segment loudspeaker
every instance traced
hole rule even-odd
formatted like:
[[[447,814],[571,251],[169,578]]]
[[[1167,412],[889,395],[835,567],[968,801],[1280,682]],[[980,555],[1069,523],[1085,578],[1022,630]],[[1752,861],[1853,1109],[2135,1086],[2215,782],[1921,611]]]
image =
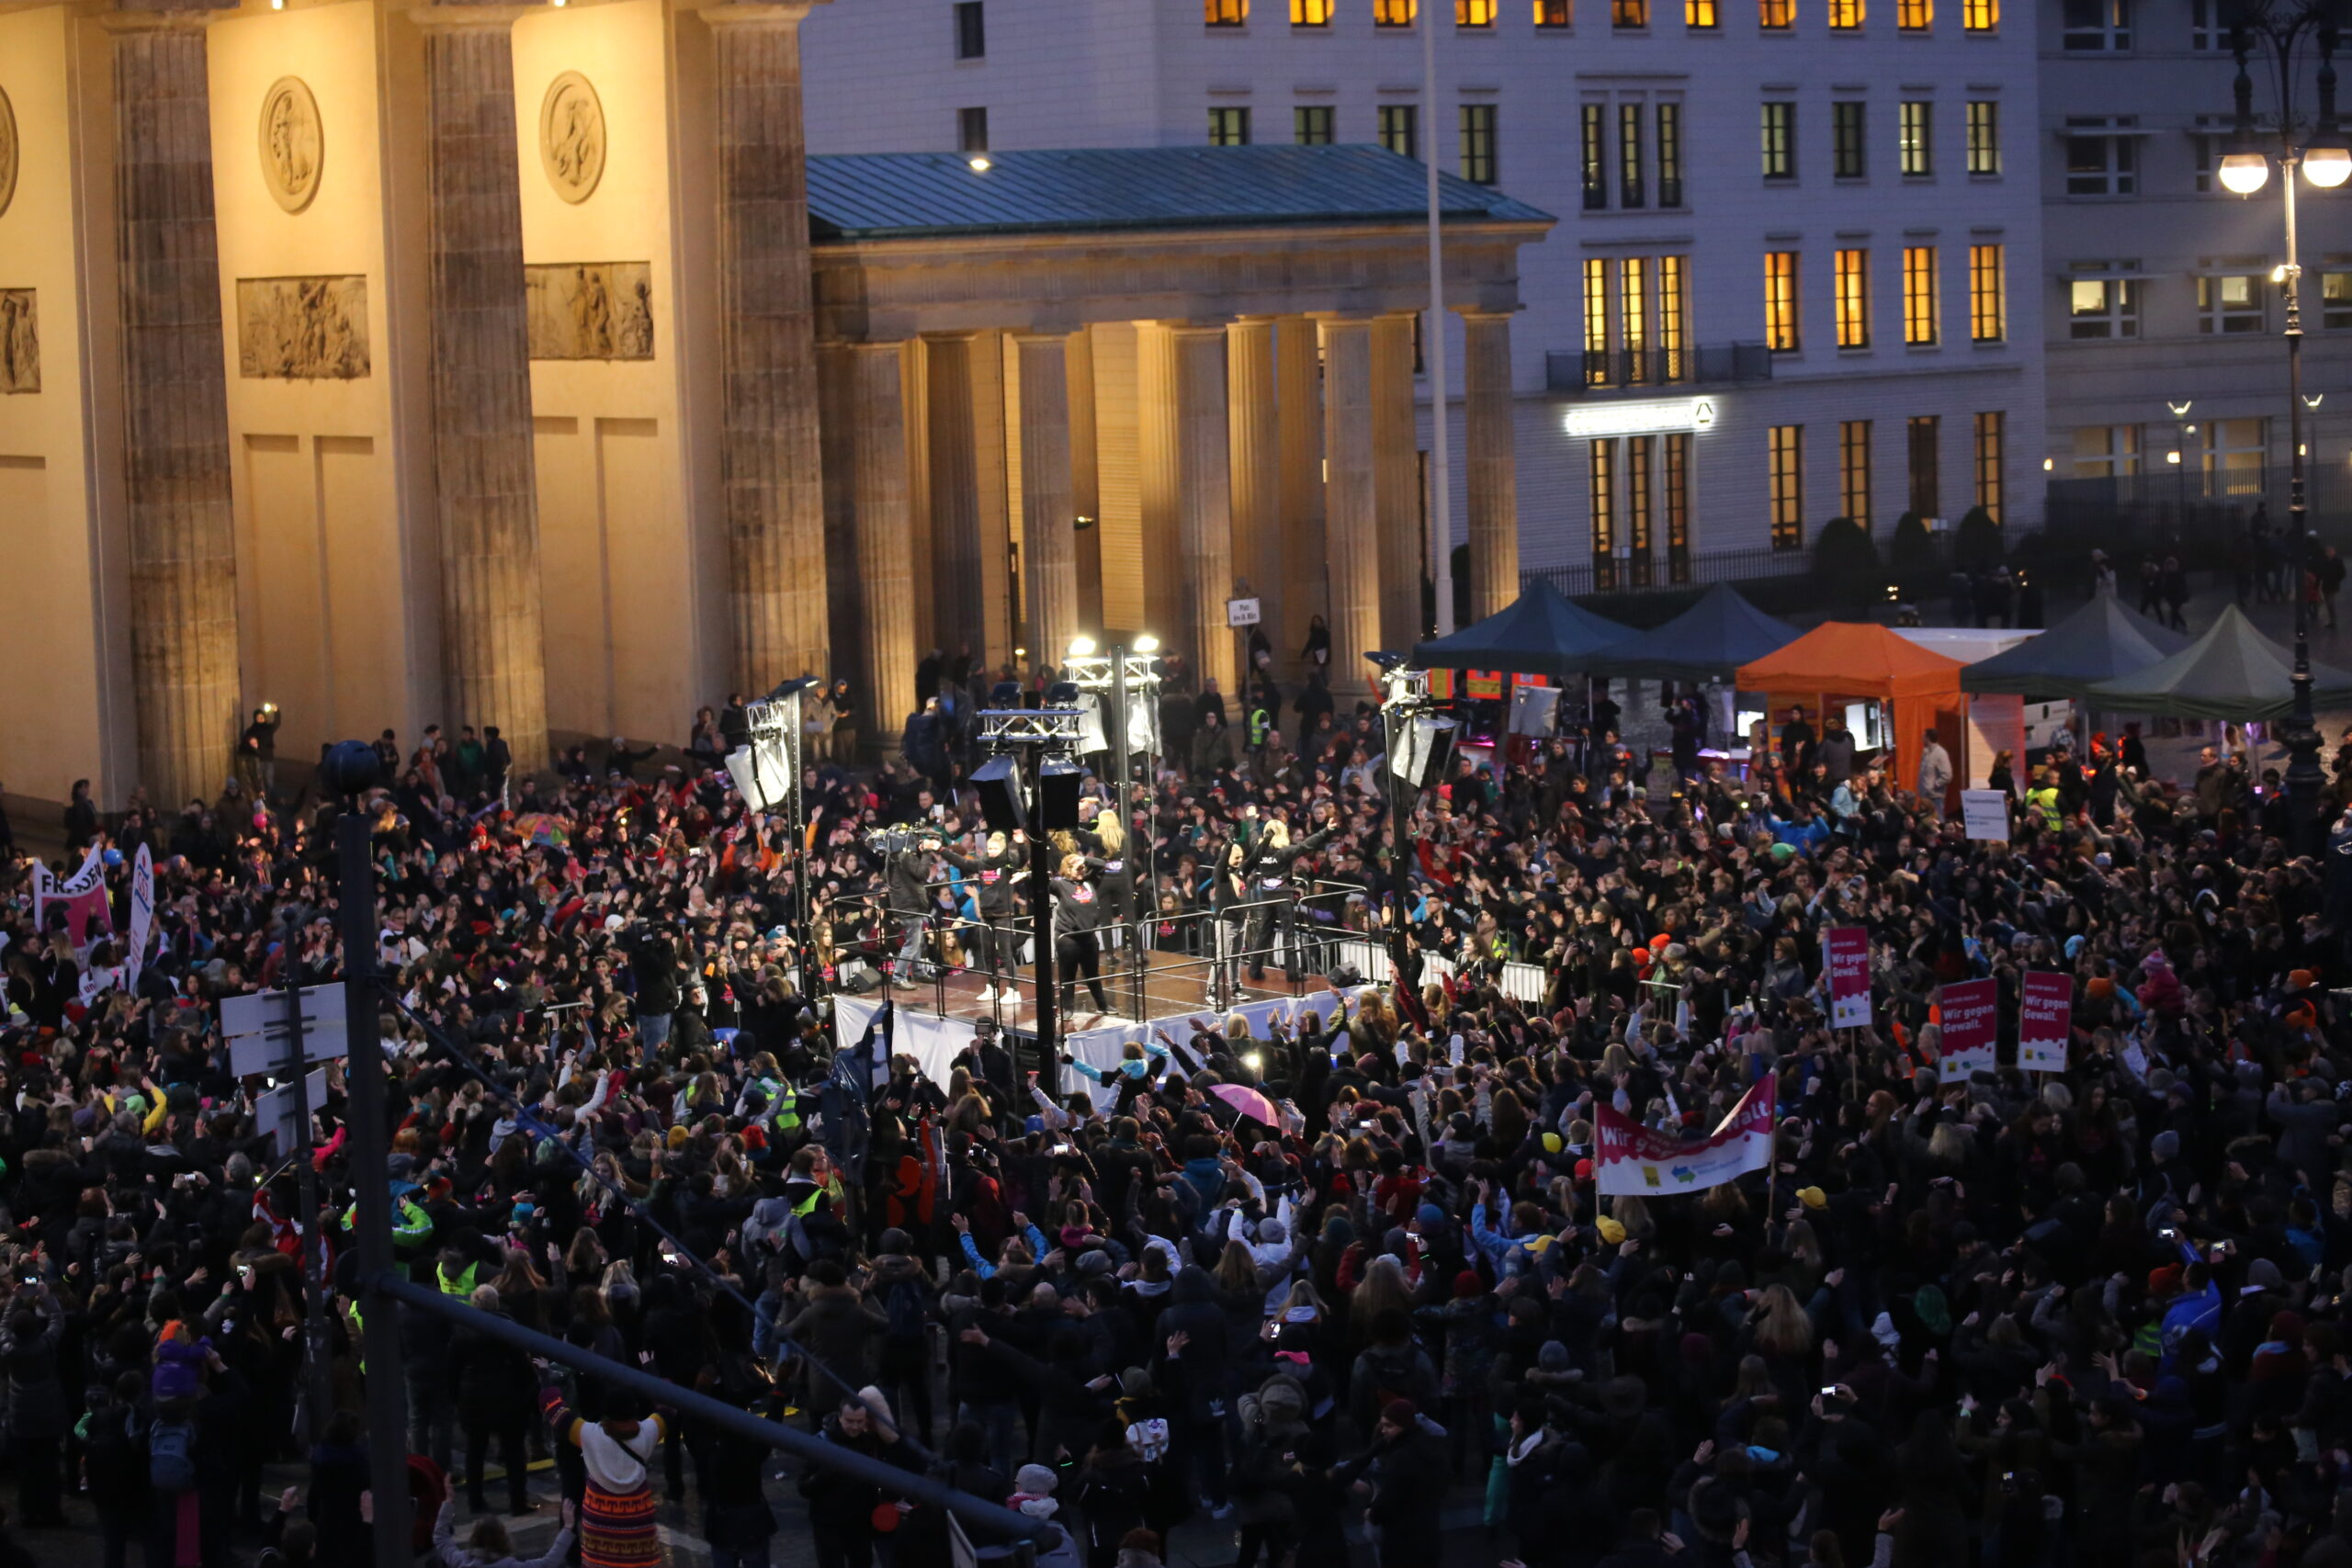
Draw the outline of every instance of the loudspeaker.
[[[1396,726],[1389,762],[1392,773],[1416,790],[1425,790],[1443,781],[1455,738],[1456,723],[1451,718],[1421,716]]]
[[[1351,963],[1342,962],[1329,971],[1328,977],[1333,987],[1344,989],[1363,985],[1362,972]]]
[[[1080,822],[1079,807],[1084,773],[1075,764],[1061,759],[1047,759],[1042,763],[1038,784],[1038,816],[1040,831],[1049,832],[1060,829],[1075,829]]]
[[[1016,758],[1005,754],[989,759],[974,772],[971,782],[980,799],[985,821],[989,830],[1008,833],[1027,829],[1024,793]],[[1075,825],[1073,795],[1073,818],[1071,826]]]

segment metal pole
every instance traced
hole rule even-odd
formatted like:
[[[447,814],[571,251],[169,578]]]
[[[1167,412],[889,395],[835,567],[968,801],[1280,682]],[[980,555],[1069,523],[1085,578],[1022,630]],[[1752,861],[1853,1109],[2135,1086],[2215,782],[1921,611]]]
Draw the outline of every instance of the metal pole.
[[[1126,649],[1115,644],[1111,650],[1112,676],[1112,721],[1117,728],[1109,737],[1113,747],[1116,817],[1123,838],[1122,854],[1126,863],[1129,886],[1138,891],[1130,899],[1126,941],[1128,1017],[1142,1021],[1143,961],[1142,942],[1145,922],[1136,907],[1143,884],[1135,874],[1134,863],[1137,846],[1134,819],[1128,705],[1131,695],[1125,671]]]
[[[1430,299],[1424,349],[1430,395],[1432,442],[1428,515],[1437,635],[1449,635],[1455,629],[1451,565],[1449,396],[1438,152],[1438,107],[1434,37],[1440,20],[1430,0],[1422,0],[1420,12],[1424,103],[1428,118],[1424,130]]]
[[[1057,1051],[1056,956],[1054,949],[1051,848],[1042,824],[1041,773],[1043,747],[1027,747],[1029,796],[1037,808],[1032,812],[1030,886],[1035,953],[1036,1024],[1040,1077],[1057,1097],[1062,1092]]]
[[[2296,178],[2301,161],[2282,112],[2282,184],[2284,187],[2286,258],[2283,273],[2290,400],[2290,583],[2293,600],[2294,637],[2291,713],[2284,740],[2289,755],[2285,782],[2290,822],[2287,847],[2295,854],[2316,854],[2319,850],[2319,801],[2324,776],[2319,759],[2321,746],[2314,716],[2306,581],[2309,560],[2305,468],[2303,457],[2301,355],[2303,336],[2300,310]]]
[[[297,1129],[292,1155],[296,1162],[306,1294],[304,1320],[306,1356],[305,1401],[302,1427],[305,1440],[313,1444],[322,1440],[327,1416],[333,1405],[325,1307],[327,1285],[317,1173],[315,1168],[300,989],[297,974],[294,924],[289,918],[286,941],[285,991],[288,1021],[286,1071],[291,1073]]]
[[[376,986],[376,923],[370,825],[355,802],[337,822],[340,911],[344,949],[349,1055],[345,1074],[350,1113],[347,1141],[357,1209],[356,1250],[366,1293],[362,1305],[364,1383],[373,1510],[374,1562],[381,1568],[413,1562],[407,1461],[405,1384],[395,1302],[379,1286],[393,1269],[390,1201],[387,1179],[387,1110]]]

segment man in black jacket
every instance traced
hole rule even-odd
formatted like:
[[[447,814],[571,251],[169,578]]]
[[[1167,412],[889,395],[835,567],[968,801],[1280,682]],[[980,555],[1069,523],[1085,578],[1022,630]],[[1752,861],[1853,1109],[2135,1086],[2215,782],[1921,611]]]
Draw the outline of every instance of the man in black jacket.
[[[1245,852],[1241,874],[1250,905],[1244,944],[1250,962],[1250,979],[1253,984],[1264,981],[1266,959],[1277,921],[1282,934],[1286,976],[1295,981],[1302,972],[1291,876],[1292,867],[1299,858],[1321,849],[1338,829],[1335,819],[1294,843],[1290,839],[1288,823],[1278,818],[1271,821]]]

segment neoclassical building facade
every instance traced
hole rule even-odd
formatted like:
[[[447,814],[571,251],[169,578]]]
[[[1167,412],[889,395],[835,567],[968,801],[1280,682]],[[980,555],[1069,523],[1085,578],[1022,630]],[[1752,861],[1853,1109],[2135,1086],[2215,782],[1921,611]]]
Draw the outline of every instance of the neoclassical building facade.
[[[1230,682],[1238,660],[1225,602],[1246,592],[1289,626],[1329,615],[1341,679],[1355,680],[1362,651],[1418,630],[1427,536],[1412,415],[1416,310],[1429,303],[1419,166],[1374,148],[1324,147],[808,159],[800,124],[799,6],[627,0],[516,6],[252,0],[214,9],[0,4],[0,547],[16,612],[0,623],[0,785],[49,801],[85,776],[106,802],[217,793],[244,711],[275,701],[288,760],[347,735],[497,724],[527,765],[570,736],[683,739],[695,706],[803,672],[850,677],[871,734],[896,730],[928,646],[1004,662],[1086,633],[1152,631]],[[1508,318],[1518,306],[1517,256],[1552,220],[1489,188],[1447,179],[1447,304],[1467,322],[1472,605],[1483,614],[1517,592]]]

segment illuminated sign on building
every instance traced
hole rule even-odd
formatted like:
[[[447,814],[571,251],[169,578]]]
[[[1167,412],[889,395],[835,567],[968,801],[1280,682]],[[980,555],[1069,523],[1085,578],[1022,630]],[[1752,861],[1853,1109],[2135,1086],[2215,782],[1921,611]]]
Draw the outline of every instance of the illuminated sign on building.
[[[1592,439],[1646,434],[1709,430],[1717,420],[1717,404],[1712,397],[1662,402],[1580,404],[1566,411],[1563,428],[1570,438]]]

